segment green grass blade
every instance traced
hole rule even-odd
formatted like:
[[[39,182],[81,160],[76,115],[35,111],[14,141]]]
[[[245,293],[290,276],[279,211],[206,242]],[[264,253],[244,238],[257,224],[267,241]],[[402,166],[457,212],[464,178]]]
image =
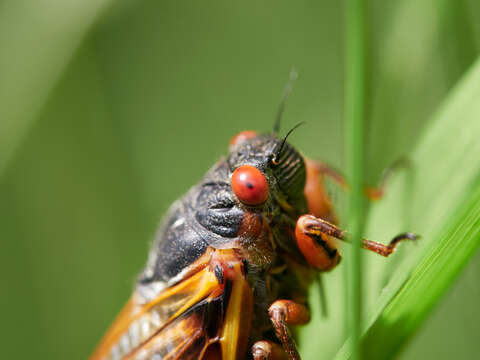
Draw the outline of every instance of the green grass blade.
[[[439,298],[453,281],[479,247],[480,243],[480,181],[476,187],[474,194],[466,197],[465,201],[455,213],[455,217],[439,230],[437,240],[430,243],[424,255],[408,279],[401,287],[368,330],[363,341],[363,354],[366,359],[380,359],[389,358],[400,349],[401,345],[411,337]],[[336,359],[349,359],[351,354],[348,344],[342,348]]]
[[[376,339],[377,351],[373,354],[379,358],[390,357],[416,329],[434,303],[447,288],[478,246],[480,231],[478,207],[478,182],[480,171],[480,143],[478,139],[480,135],[480,101],[480,59],[475,64],[454,89],[437,112],[410,157],[414,165],[415,173],[408,190],[399,178],[390,186],[388,199],[373,208],[370,223],[371,230],[366,232],[370,238],[381,239],[392,234],[392,230],[414,230],[423,236],[417,247],[404,246],[396,256],[409,255],[401,263],[395,262],[395,272],[371,310],[365,329],[365,352],[374,351],[371,339]],[[372,259],[372,279],[381,275],[388,265],[383,259]],[[337,355],[337,359],[350,359],[349,340]],[[388,344],[378,345],[386,339],[390,339]],[[445,275],[438,276],[439,270],[445,271]],[[418,302],[418,297],[425,299]],[[446,262],[450,268],[445,269]]]
[[[403,343],[411,337],[439,298],[453,281],[479,247],[480,243],[480,182],[472,195],[467,194],[465,203],[460,206],[453,219],[447,223],[438,233],[437,241],[429,243],[428,249],[411,276],[388,305],[367,333],[363,346],[365,358],[372,359],[384,359],[397,352]]]
[[[347,295],[346,307],[348,315],[346,319],[346,327],[352,339],[352,352],[354,360],[360,357],[359,342],[361,330],[362,296],[362,267],[360,249],[360,244],[364,223],[363,199],[364,167],[365,78],[365,5],[363,0],[347,0],[346,4],[345,29],[345,49],[346,53],[345,68],[345,116],[347,167],[352,186],[350,194],[348,221],[348,227],[351,231],[353,248],[348,264],[348,274],[346,290]]]

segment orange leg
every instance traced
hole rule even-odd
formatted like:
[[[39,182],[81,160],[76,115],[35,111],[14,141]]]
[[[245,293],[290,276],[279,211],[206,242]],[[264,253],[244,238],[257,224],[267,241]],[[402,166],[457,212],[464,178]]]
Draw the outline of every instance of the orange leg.
[[[277,300],[269,307],[269,315],[277,337],[281,342],[287,358],[289,360],[301,360],[300,356],[298,352],[296,344],[287,326],[288,325],[300,325],[308,323],[310,319],[310,315],[308,310],[305,306],[290,300]]]
[[[328,271],[334,268],[341,261],[341,256],[337,246],[330,237],[330,234],[313,227],[313,225],[318,223],[323,224],[332,224],[311,215],[302,215],[297,221],[295,231],[295,238],[299,249],[309,264],[320,271]]]
[[[366,186],[364,191],[366,196],[370,199],[375,201],[380,199],[383,197],[386,188],[394,172],[402,168],[406,168],[410,166],[408,159],[404,158],[400,158],[383,171],[379,184],[376,186]],[[310,173],[315,172],[317,177],[320,176],[327,176],[340,186],[346,190],[348,190],[349,186],[345,178],[340,172],[329,165],[328,164],[307,159],[307,169],[310,168]]]
[[[368,186],[365,189],[365,195],[369,198],[374,201],[378,200],[382,198],[385,192],[387,185],[395,171],[403,168],[407,168],[411,167],[411,165],[407,158],[402,157],[398,159],[383,171],[379,184],[376,187]]]
[[[345,241],[350,241],[349,233],[326,221],[315,217],[311,215],[303,215],[298,219],[295,232],[297,243],[301,251],[311,265],[322,270],[328,270],[332,267],[325,267],[324,264],[328,264],[328,257],[332,258],[336,253],[325,240],[329,237],[333,237]],[[369,250],[386,257],[394,252],[399,242],[403,240],[416,240],[420,237],[412,233],[405,233],[396,236],[388,245],[366,239],[362,239],[362,248]]]
[[[252,347],[252,354],[254,360],[288,360],[287,356],[281,345],[280,345],[271,341],[262,340],[264,341],[257,341]]]
[[[326,173],[329,168],[325,167],[323,163],[318,163],[307,158],[305,159],[306,167],[306,183],[304,189],[304,194],[306,198],[308,207],[308,212],[316,216],[327,220],[336,224],[336,215],[330,198],[324,185],[323,178],[326,175],[331,175]],[[343,178],[338,178],[340,182]]]
[[[316,161],[308,159],[308,161],[309,165],[313,167],[320,175],[329,177],[330,178],[336,183],[340,186],[345,189],[348,189],[348,184],[344,176],[338,170],[323,162]]]

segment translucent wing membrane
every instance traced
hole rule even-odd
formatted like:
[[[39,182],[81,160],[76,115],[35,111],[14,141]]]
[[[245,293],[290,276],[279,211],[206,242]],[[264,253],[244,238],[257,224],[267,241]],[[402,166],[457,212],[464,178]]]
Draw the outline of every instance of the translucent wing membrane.
[[[189,333],[184,329],[189,325],[196,325],[195,329],[201,329],[196,320],[197,315],[191,318],[186,317],[190,310],[207,298],[217,297],[222,291],[213,273],[207,267],[187,279],[159,294],[157,298],[146,304],[136,304],[135,296],[129,301],[117,318],[93,355],[91,359],[110,359],[115,360],[127,358],[132,359],[141,359],[142,354],[138,349],[151,342],[153,338],[161,336],[170,348],[175,348],[175,342],[181,343],[181,335],[169,337],[180,327],[185,335]]]
[[[253,295],[245,275],[242,262],[236,258],[233,249],[217,250],[209,261],[204,261],[201,268],[198,263],[193,264],[198,271],[175,285],[162,291],[149,303],[141,303],[139,295],[134,295],[117,318],[91,358],[91,360],[145,360],[149,359],[162,360],[239,360],[244,358],[249,337],[253,305]]]
[[[200,359],[208,346],[210,341],[215,339],[222,323],[221,319],[222,311],[221,312],[222,300],[221,296],[216,298],[204,300],[184,313],[182,315],[170,322],[146,341],[143,345],[132,352],[126,359],[136,359],[140,360],[155,359],[171,360],[184,359]]]

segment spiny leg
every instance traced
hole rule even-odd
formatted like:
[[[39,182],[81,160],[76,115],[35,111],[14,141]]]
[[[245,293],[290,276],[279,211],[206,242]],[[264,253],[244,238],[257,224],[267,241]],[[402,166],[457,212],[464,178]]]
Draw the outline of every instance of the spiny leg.
[[[381,199],[390,180],[395,171],[405,168],[409,168],[411,165],[407,158],[403,157],[394,162],[383,171],[379,182],[377,186],[366,186],[364,190],[365,195],[370,199],[375,201]],[[309,159],[309,164],[315,168],[321,175],[329,177],[331,179],[341,187],[346,190],[348,190],[349,186],[347,181],[342,173],[328,164],[321,162],[313,161]]]
[[[387,257],[395,251],[397,246],[400,241],[407,240],[414,240],[412,241],[419,240],[420,236],[410,232],[406,232],[408,233],[403,233],[398,235],[392,239],[388,245],[366,239],[362,239],[362,248],[372,251],[385,257]]]
[[[388,184],[391,179],[393,174],[398,170],[402,169],[411,168],[411,164],[407,157],[401,157],[394,162],[383,171],[381,176],[380,181],[377,186],[369,186],[365,187],[365,195],[372,200],[377,200],[381,199],[384,195]]]
[[[258,341],[252,346],[252,354],[254,360],[288,360],[287,356],[281,345],[278,344],[271,341],[264,340]]]
[[[277,337],[280,341],[286,354],[288,360],[301,360],[300,356],[298,352],[296,344],[287,325],[300,325],[308,323],[310,319],[310,314],[308,310],[305,306],[290,300],[277,300],[269,307],[269,315]]]
[[[311,215],[302,215],[297,222],[296,233],[303,233],[307,236],[317,236],[326,235],[345,241],[350,241],[350,237],[347,232],[332,224],[326,221]],[[419,236],[413,233],[408,232],[396,236],[388,245],[366,239],[362,239],[362,247],[367,250],[369,250],[386,257],[394,252],[399,242],[403,240],[415,240],[419,239]]]

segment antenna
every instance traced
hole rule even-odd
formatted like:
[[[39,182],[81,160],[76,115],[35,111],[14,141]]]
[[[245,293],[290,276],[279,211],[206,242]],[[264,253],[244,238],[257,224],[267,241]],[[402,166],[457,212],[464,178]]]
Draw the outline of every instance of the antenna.
[[[298,77],[298,73],[294,67],[290,70],[289,78],[285,86],[283,96],[278,108],[273,129],[273,133],[274,135],[278,135],[280,128],[280,124],[285,105],[286,101],[292,90],[295,82]]]
[[[278,160],[280,157],[282,151],[287,139],[292,132],[300,126],[303,125],[305,125],[307,123],[304,121],[297,124],[292,128],[289,130],[285,136],[279,149],[275,154],[271,160],[274,165],[278,165]]]

